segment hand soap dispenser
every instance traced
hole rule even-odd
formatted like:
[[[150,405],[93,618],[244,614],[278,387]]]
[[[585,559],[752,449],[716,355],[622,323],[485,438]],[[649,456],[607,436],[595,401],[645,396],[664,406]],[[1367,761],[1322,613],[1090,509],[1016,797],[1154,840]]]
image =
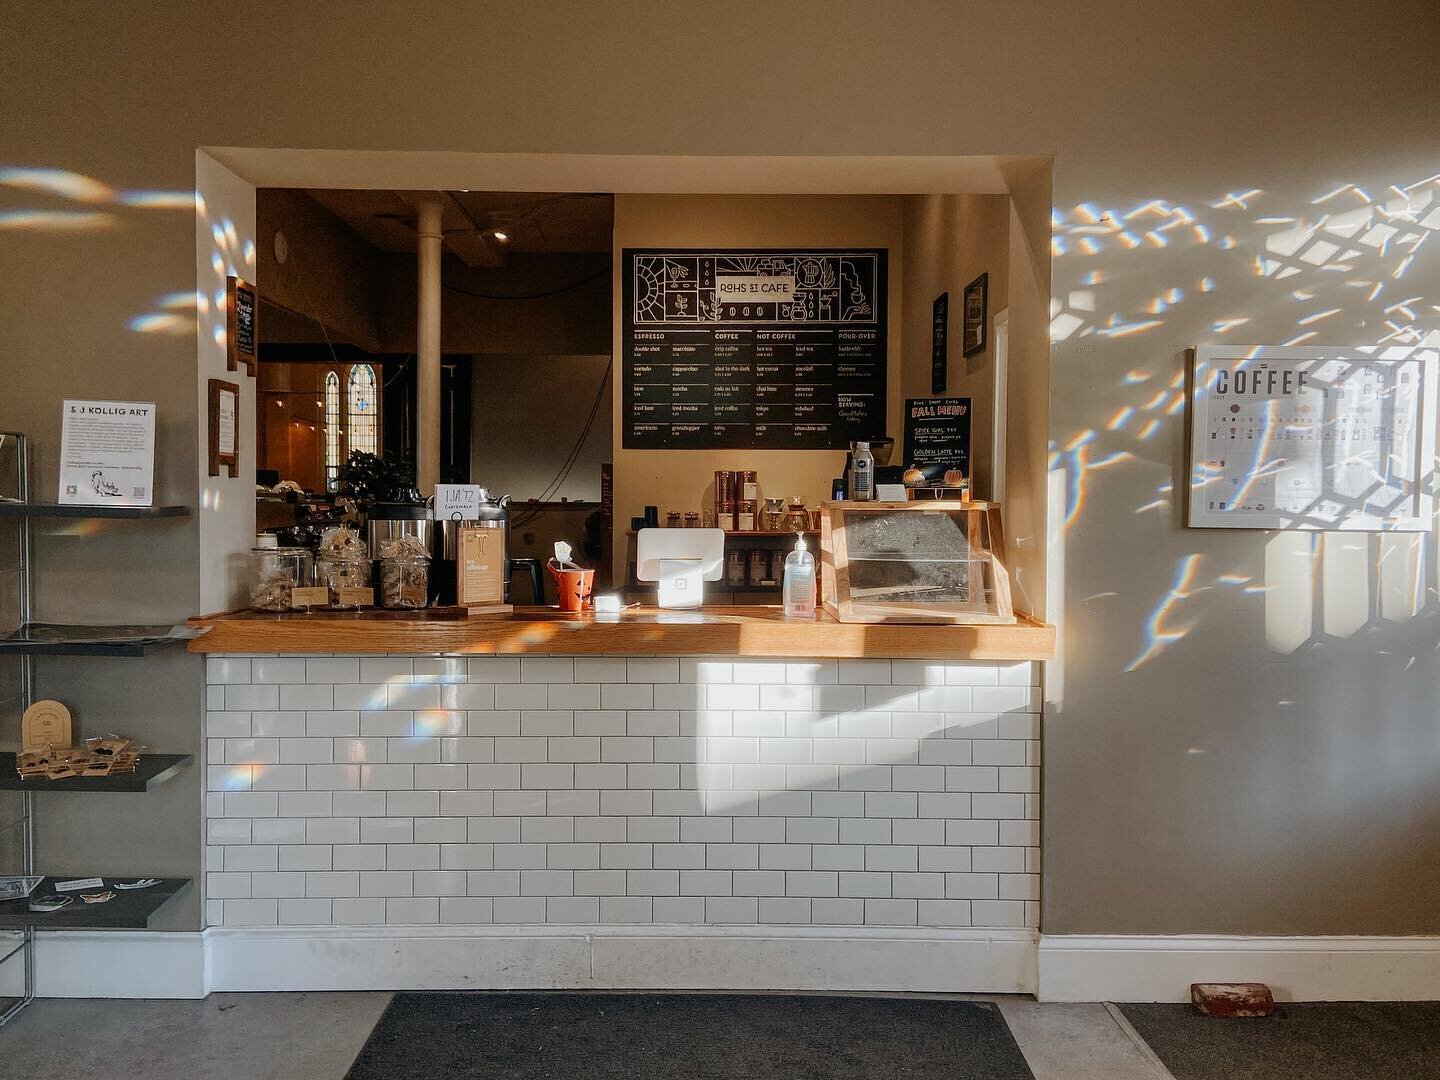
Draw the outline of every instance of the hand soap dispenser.
[[[803,532],[797,534],[797,544],[785,560],[782,593],[784,616],[813,619],[816,605],[816,570],[814,557],[808,552]]]

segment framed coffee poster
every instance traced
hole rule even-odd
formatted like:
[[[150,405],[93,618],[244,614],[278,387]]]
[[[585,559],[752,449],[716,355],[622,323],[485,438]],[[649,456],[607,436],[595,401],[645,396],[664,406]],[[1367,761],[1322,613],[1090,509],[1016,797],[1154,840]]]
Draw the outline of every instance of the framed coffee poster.
[[[1211,528],[1424,532],[1432,527],[1437,350],[1400,348],[1379,350],[1250,346],[1199,346],[1189,354],[1190,441],[1188,526]]]
[[[256,375],[258,360],[257,352],[258,330],[258,291],[254,285],[232,275],[227,278],[227,317],[226,334],[227,370],[236,371],[243,362],[250,377]]]

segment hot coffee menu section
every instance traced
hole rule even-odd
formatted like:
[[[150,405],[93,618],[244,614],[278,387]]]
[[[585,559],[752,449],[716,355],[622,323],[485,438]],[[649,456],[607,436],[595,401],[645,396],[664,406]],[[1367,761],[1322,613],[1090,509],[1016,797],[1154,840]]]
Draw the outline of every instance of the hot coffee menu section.
[[[887,252],[883,249],[841,250],[746,249],[706,250],[626,249],[623,254],[625,447],[633,449],[834,449],[885,433],[887,340]]]

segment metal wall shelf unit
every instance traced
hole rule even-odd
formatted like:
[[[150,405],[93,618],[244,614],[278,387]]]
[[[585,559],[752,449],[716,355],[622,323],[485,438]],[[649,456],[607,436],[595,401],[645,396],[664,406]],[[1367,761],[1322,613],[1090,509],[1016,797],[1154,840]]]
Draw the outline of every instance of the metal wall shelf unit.
[[[183,506],[139,507],[79,506],[32,502],[29,451],[25,435],[0,431],[0,452],[13,447],[16,463],[14,497],[0,497],[0,519],[18,519],[18,628],[0,637],[0,662],[13,655],[19,661],[21,709],[28,708],[37,698],[34,656],[41,655],[136,657],[185,641],[171,626],[81,626],[34,622],[33,520],[49,518],[137,520],[188,517],[191,509]],[[165,879],[146,889],[122,893],[106,905],[75,905],[49,914],[30,914],[26,900],[6,901],[0,914],[0,933],[19,934],[19,943],[0,954],[0,965],[20,956],[23,966],[23,993],[0,1016],[2,1027],[33,1001],[36,987],[35,948],[37,929],[100,929],[144,926],[160,907],[190,886],[187,879]],[[35,797],[39,792],[120,791],[142,792],[169,779],[190,761],[190,755],[144,755],[135,774],[101,778],[24,782],[19,779],[13,754],[0,754],[0,791],[19,791],[22,811],[16,820],[0,826],[0,832],[21,830],[22,874],[35,875]],[[37,892],[53,882],[47,878]]]

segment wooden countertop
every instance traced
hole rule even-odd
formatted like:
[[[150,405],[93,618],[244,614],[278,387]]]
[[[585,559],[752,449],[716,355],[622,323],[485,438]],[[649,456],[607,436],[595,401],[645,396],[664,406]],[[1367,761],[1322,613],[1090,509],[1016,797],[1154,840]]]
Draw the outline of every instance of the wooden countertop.
[[[812,621],[785,619],[777,606],[714,606],[685,612],[634,607],[616,615],[568,614],[546,607],[517,607],[511,615],[469,617],[455,609],[407,611],[322,612],[275,615],[243,611],[199,617],[190,622],[209,629],[187,644],[190,652],[290,654],[317,653],[639,655],[712,655],[757,657],[1045,660],[1055,655],[1055,628],[1022,614],[1017,625],[842,624],[822,612]]]

